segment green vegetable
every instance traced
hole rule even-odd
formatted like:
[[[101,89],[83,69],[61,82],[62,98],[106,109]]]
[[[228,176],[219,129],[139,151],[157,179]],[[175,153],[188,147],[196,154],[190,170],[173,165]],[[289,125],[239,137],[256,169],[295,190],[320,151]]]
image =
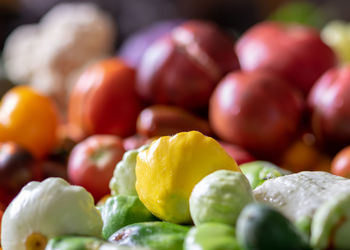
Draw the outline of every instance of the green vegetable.
[[[299,24],[312,26],[316,28],[320,28],[324,26],[328,18],[325,10],[320,8],[316,5],[306,1],[292,1],[280,6],[279,8],[270,15],[269,19],[274,21],[290,23],[299,23]]]
[[[104,242],[103,240],[96,238],[92,237],[76,236],[59,236],[61,237],[56,237],[51,239],[48,243],[45,250],[98,250],[100,247]]]
[[[97,238],[80,236],[60,236],[62,237],[57,237],[50,239],[45,249],[46,250],[131,250],[131,248],[122,246],[119,246],[102,240]],[[132,250],[149,250],[151,249],[141,248],[134,248],[133,246]]]
[[[239,250],[240,248],[235,237],[235,232],[234,228],[228,225],[220,223],[205,223],[193,228],[188,233],[184,243],[184,250],[194,250],[192,249],[201,250]]]
[[[319,249],[350,249],[350,241],[349,237],[350,227],[350,192],[347,192],[334,197],[325,203],[317,209],[313,218],[311,229],[311,244],[314,248]]]
[[[130,150],[125,153],[122,160],[118,163],[114,171],[113,177],[111,179],[109,185],[112,195],[133,195],[138,196],[135,187],[136,178],[135,171],[136,161],[138,153],[148,148],[150,145],[145,145],[136,150]]]
[[[249,163],[241,164],[240,166],[241,170],[247,178],[249,181],[252,188],[253,189],[265,182],[266,180],[274,178],[288,174],[290,174],[290,172],[279,167],[269,162],[263,161],[254,161]]]
[[[304,215],[299,218],[294,223],[297,228],[305,235],[309,237],[311,233],[311,229],[312,217],[308,215]]]
[[[263,204],[256,203],[246,206],[238,218],[236,232],[238,241],[243,248],[247,250],[272,250],[297,250],[310,249],[304,237],[286,217],[276,210]]]
[[[156,250],[181,250],[183,245],[184,240],[189,230],[189,227],[166,222],[144,222],[127,226],[119,230],[110,237],[108,241],[113,242],[119,244],[117,245],[136,247],[147,247]]]
[[[137,196],[124,196],[120,195],[118,196],[113,196],[107,199],[105,204],[99,209],[101,213],[103,222],[102,235],[104,239],[107,239],[115,232],[123,227],[133,223],[157,220],[146,208]]]
[[[204,177],[194,188],[191,194],[189,202],[190,204],[190,212],[195,225],[208,222],[216,222],[228,224],[234,226],[239,214],[245,205],[254,201],[251,187],[246,177],[241,172],[226,170],[218,170]]]

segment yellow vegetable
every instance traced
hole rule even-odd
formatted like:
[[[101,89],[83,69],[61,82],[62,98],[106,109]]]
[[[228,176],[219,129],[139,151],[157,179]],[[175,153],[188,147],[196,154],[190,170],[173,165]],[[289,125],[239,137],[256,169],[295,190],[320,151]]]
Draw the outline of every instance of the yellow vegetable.
[[[176,223],[187,223],[191,222],[191,218],[189,210],[189,198],[193,188],[202,178],[215,171],[221,169],[240,171],[236,163],[225,151],[217,141],[196,131],[189,132],[181,132],[172,137],[166,136],[160,138],[152,143],[148,149],[143,151],[138,154],[136,166],[136,189],[140,199],[149,210],[156,216],[165,221]]]

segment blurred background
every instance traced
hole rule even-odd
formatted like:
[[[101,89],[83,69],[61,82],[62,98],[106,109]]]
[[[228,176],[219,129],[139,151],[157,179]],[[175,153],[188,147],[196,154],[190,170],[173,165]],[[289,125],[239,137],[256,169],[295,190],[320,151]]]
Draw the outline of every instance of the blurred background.
[[[115,46],[120,46],[124,39],[134,32],[141,28],[160,20],[176,18],[196,18],[213,20],[221,25],[232,28],[238,31],[242,31],[258,21],[263,20],[279,7],[284,4],[297,1],[279,0],[131,0],[92,0],[88,1],[78,0],[74,1],[52,0],[0,0],[0,47],[2,48],[4,41],[10,32],[16,27],[22,24],[38,22],[42,16],[56,4],[64,2],[93,2],[108,13],[112,15],[114,21],[118,26],[118,39]],[[335,17],[345,20],[349,20],[350,16],[348,9],[350,2],[347,0],[308,0],[307,2],[314,4],[319,8],[326,9],[330,18]]]
[[[312,25],[320,29],[329,20],[338,19],[348,21],[350,17],[348,10],[350,6],[350,0],[311,0],[299,1],[277,0],[92,0],[88,1],[38,0],[0,0],[0,52],[4,49],[6,39],[17,27],[27,24],[37,24],[49,10],[60,3],[80,3],[93,2],[103,13],[95,13],[94,17],[101,21],[99,15],[109,15],[107,22],[113,23],[114,27],[107,27],[94,37],[101,37],[100,42],[105,44],[84,57],[74,56],[80,58],[80,62],[65,61],[64,55],[70,54],[69,49],[61,50],[62,46],[57,40],[71,39],[65,32],[74,29],[69,15],[74,16],[74,10],[70,15],[68,9],[61,8],[61,12],[53,13],[51,23],[63,23],[55,26],[58,31],[61,26],[61,31],[53,32],[50,26],[52,42],[46,41],[44,48],[40,47],[40,54],[53,54],[52,50],[56,50],[56,60],[51,60],[54,56],[50,55],[50,63],[47,58],[36,59],[41,55],[25,55],[32,44],[32,40],[28,37],[36,37],[30,29],[26,29],[9,42],[9,51],[5,57],[11,67],[10,72],[7,71],[8,78],[13,82],[21,83],[30,81],[35,87],[45,93],[64,93],[54,97],[59,103],[61,98],[66,98],[66,89],[61,90],[51,89],[51,86],[60,86],[57,82],[66,82],[70,79],[74,79],[69,70],[81,67],[81,62],[107,54],[113,54],[124,45],[127,38],[146,27],[161,21],[171,20],[171,27],[174,20],[179,21],[192,18],[210,20],[230,31],[236,37],[255,23],[267,19],[276,19],[295,20]],[[40,79],[31,75],[34,69],[28,69],[27,65],[41,60],[42,65],[54,64],[55,68],[59,68],[61,72],[40,73]],[[1,83],[0,88],[0,96],[13,85],[4,76],[5,70],[0,66]],[[85,27],[91,26],[94,20],[87,21],[85,16],[81,15],[81,19],[85,22]],[[97,24],[90,32],[92,38],[98,31]],[[57,21],[63,15],[68,21]],[[43,82],[55,82],[46,86]],[[77,23],[76,28],[84,26]],[[79,43],[75,36],[75,45]],[[62,56],[57,56],[60,52]],[[52,45],[52,49],[48,47]]]

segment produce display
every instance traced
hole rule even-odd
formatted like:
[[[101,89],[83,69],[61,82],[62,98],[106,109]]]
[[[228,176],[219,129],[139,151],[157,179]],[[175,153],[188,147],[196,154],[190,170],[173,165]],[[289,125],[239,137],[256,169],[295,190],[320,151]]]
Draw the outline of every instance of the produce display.
[[[6,209],[2,219],[1,242],[3,249],[16,249],[20,250],[31,249],[44,249],[48,239],[66,234],[92,236],[100,236],[103,223],[100,213],[94,205],[93,197],[84,188],[77,186],[72,186],[65,181],[59,178],[49,178],[41,182],[32,182],[26,185]]]
[[[8,38],[3,53],[4,70],[15,86],[3,95],[0,104],[0,188],[1,250],[266,250],[307,250],[350,249],[350,103],[350,66],[346,64],[349,49],[346,44],[347,24],[333,21],[324,26],[319,12],[307,19],[311,5],[291,5],[292,9],[281,9],[265,21],[259,22],[235,38],[232,34],[217,24],[201,20],[169,19],[138,31],[123,43],[115,54],[110,53],[116,30],[110,16],[92,4],[60,4],[45,15],[38,24],[17,28]],[[300,12],[299,19],[293,19],[293,13]]]
[[[51,10],[36,24],[27,25],[21,26],[12,32],[9,38],[7,39],[3,53],[3,60],[7,75],[10,79],[18,84],[28,84],[40,92],[50,96],[57,102],[60,109],[65,112],[67,99],[71,89],[74,84],[76,76],[86,65],[99,59],[107,55],[112,51],[116,29],[112,17],[92,4],[86,3],[74,4],[64,3],[56,6]]]

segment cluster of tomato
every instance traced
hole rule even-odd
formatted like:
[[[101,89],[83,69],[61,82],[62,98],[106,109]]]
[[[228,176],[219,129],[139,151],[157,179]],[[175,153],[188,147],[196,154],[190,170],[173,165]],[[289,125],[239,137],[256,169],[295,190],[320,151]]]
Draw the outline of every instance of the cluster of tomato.
[[[317,78],[336,64],[334,53],[321,40],[318,33],[311,29],[302,26],[288,27],[271,23],[260,24],[248,31],[237,43],[236,52],[232,49],[235,45],[233,39],[213,24],[197,21],[189,21],[177,27],[168,34],[155,41],[146,51],[135,69],[116,57],[100,61],[83,72],[72,90],[66,115],[59,114],[53,101],[28,87],[15,87],[3,96],[0,109],[0,202],[6,206],[26,182],[40,180],[50,176],[58,176],[68,179],[71,183],[84,186],[98,200],[109,192],[108,185],[116,164],[121,160],[125,151],[136,148],[160,136],[174,134],[181,131],[197,130],[205,134],[219,138],[223,147],[239,164],[256,159],[266,159],[277,162],[281,166],[296,172],[304,170],[320,170],[331,171],[331,160],[334,154],[325,153],[319,145],[323,146],[318,138],[320,127],[303,124],[304,100]],[[348,149],[333,159],[332,173],[346,176],[350,171],[350,153]],[[312,117],[313,122],[323,114],[319,113]],[[315,55],[310,50],[310,45],[315,51]]]

